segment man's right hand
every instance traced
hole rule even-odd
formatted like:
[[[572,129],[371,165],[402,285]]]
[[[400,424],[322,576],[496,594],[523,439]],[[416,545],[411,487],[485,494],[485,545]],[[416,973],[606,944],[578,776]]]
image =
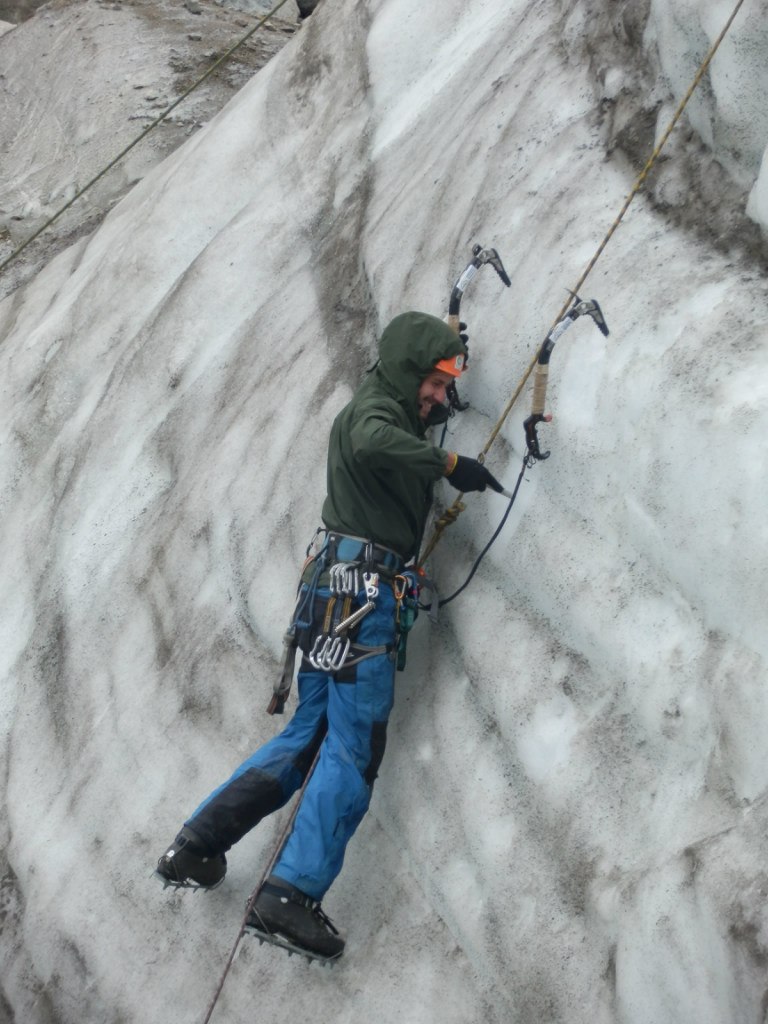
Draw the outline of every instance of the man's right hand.
[[[458,490],[464,493],[475,491],[484,491],[488,485],[497,492],[502,492],[503,487],[485,467],[482,463],[475,459],[453,454],[449,458],[449,466],[453,463],[453,468],[448,470],[446,474],[449,483]]]

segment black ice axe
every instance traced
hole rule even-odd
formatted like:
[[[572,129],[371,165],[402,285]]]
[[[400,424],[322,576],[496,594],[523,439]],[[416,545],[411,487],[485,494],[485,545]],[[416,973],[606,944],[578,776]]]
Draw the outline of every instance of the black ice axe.
[[[538,423],[551,421],[552,415],[544,413],[545,407],[550,357],[556,342],[562,335],[580,316],[587,315],[591,317],[603,335],[608,337],[609,331],[600,307],[596,300],[582,300],[574,294],[574,305],[550,330],[540,348],[535,369],[533,397],[531,414],[524,422],[527,447],[531,459],[538,461],[548,459],[550,451],[541,452],[537,432]]]
[[[474,244],[472,251],[472,259],[463,270],[455,282],[450,295],[447,322],[457,334],[460,334],[460,307],[463,295],[467,287],[484,265],[492,266],[506,287],[511,287],[511,282],[505,270],[496,248],[484,248],[478,244]],[[463,411],[468,407],[468,403],[461,403],[456,388],[455,383],[451,383],[447,391],[448,403],[450,412]]]

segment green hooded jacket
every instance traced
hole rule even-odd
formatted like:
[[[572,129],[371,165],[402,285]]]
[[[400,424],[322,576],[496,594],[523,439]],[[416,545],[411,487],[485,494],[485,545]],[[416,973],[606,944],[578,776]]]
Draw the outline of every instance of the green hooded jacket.
[[[427,441],[425,425],[418,416],[418,392],[421,382],[441,359],[466,353],[466,348],[451,328],[439,318],[420,312],[405,312],[394,319],[385,329],[379,343],[379,363],[336,418],[330,434],[327,467],[327,495],[322,510],[322,520],[330,530],[365,538],[392,549],[407,559],[417,556],[432,501],[434,484],[445,472],[448,452]]]

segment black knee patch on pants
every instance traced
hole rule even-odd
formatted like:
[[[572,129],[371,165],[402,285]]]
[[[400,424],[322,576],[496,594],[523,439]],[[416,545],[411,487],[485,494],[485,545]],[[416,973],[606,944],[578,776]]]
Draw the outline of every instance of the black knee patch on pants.
[[[265,816],[282,806],[287,801],[279,782],[259,769],[249,769],[232,781],[218,794],[188,823],[212,851],[224,852],[251,830]]]
[[[384,755],[386,744],[387,722],[377,722],[372,725],[370,744],[371,750],[371,760],[364,774],[364,778],[368,786],[372,788]]]
[[[277,810],[285,804],[293,793],[285,793],[280,782],[260,768],[250,768],[234,779],[206,805],[188,824],[212,853],[225,852],[255,826],[267,815]],[[327,722],[324,716],[310,742],[297,754],[292,763],[300,774],[302,784],[305,779],[327,730]]]

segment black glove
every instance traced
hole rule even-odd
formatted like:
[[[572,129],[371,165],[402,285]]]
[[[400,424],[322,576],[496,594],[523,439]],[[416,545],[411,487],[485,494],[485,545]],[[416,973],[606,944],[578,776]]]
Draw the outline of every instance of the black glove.
[[[504,490],[502,486],[485,467],[482,463],[475,459],[458,455],[455,467],[447,476],[449,483],[461,492],[484,491],[488,485],[497,492]]]

